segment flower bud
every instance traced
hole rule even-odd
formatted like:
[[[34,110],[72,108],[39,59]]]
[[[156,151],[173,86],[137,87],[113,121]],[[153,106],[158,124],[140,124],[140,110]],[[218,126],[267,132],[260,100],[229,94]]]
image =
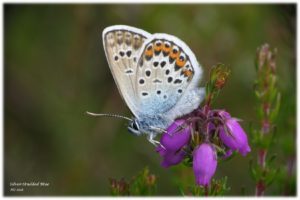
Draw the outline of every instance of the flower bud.
[[[244,156],[251,151],[251,150],[248,143],[248,139],[246,134],[236,119],[230,117],[229,113],[225,112],[226,111],[221,111],[220,115],[222,116],[226,127],[221,127],[220,130],[219,134],[220,138],[224,144],[232,150],[234,151],[236,150]]]
[[[196,184],[204,186],[206,186],[210,184],[211,179],[215,172],[217,165],[217,157],[216,153],[214,149],[211,145],[207,143],[203,143],[194,150],[193,155],[193,167],[194,173],[196,180]]]
[[[163,147],[171,151],[176,151],[180,149],[187,144],[188,144],[191,138],[191,130],[189,125],[185,124],[185,120],[181,119],[179,120],[177,120],[170,125],[167,129],[167,133],[164,133],[161,138],[160,142]]]

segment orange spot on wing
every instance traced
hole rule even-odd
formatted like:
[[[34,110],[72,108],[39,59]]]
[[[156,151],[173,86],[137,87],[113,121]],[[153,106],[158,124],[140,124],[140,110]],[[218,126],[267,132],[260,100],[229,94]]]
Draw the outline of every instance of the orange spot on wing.
[[[170,54],[170,56],[172,59],[176,59],[179,55],[180,51],[179,53],[179,49],[178,51],[177,49],[175,53],[173,49]]]
[[[154,50],[157,51],[161,51],[162,49],[162,45],[161,42],[159,46],[155,44],[154,46]]]
[[[167,44],[164,44],[162,49],[164,53],[168,53],[167,54],[170,52],[171,48],[172,47],[165,45]]]
[[[185,76],[189,77],[193,75],[193,72],[190,70],[184,70],[183,72]]]
[[[153,55],[153,48],[151,47],[152,48],[147,48],[145,52],[145,55],[149,57],[152,57]]]
[[[181,68],[182,67],[183,67],[186,62],[186,60],[184,59],[180,59],[180,57],[177,57],[176,61],[176,65]]]

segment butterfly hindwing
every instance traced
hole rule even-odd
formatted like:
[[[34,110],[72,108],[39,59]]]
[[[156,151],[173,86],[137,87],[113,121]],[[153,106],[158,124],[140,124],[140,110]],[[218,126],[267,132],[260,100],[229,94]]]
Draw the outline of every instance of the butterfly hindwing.
[[[194,90],[197,90],[197,83],[201,77],[202,72],[194,55],[184,42],[174,36],[166,34],[155,34],[146,41],[140,53],[139,60],[137,66],[136,85],[136,92],[138,96],[138,100],[137,105],[145,111],[149,115],[169,115],[170,118],[187,113],[196,108],[202,100],[194,97]],[[193,93],[193,97],[195,99],[187,99],[190,92]],[[177,106],[178,102],[186,105],[181,105]],[[176,109],[176,106],[181,109],[180,110]],[[196,91],[197,94],[201,92]]]
[[[135,82],[137,63],[141,48],[147,38],[151,37],[152,35],[140,29],[123,25],[114,25],[106,28],[103,32],[103,43],[108,63],[118,88],[126,103],[133,113],[133,114],[137,115],[138,109],[139,109],[136,103],[136,88],[137,90]]]

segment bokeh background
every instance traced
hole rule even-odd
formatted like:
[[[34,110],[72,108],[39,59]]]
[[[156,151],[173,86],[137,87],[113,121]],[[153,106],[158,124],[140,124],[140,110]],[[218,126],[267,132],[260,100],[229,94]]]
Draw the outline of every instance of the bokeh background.
[[[204,70],[203,85],[207,79],[210,67],[220,62],[229,66],[232,72],[228,82],[214,105],[217,108],[224,108],[234,116],[243,119],[242,125],[247,132],[251,123],[257,123],[253,85],[255,77],[254,59],[257,47],[266,42],[278,50],[277,60],[279,81],[278,86],[282,94],[281,108],[277,122],[276,140],[270,151],[270,155],[277,154],[276,162],[281,169],[275,181],[265,194],[274,196],[296,194],[296,148],[296,58],[295,54],[296,44],[296,5],[290,4],[225,5],[195,4],[74,4],[4,4],[4,142],[4,173],[5,195],[53,195],[57,196],[72,195],[98,195],[105,196],[109,195],[109,178],[124,178],[128,180],[146,166],[157,176],[157,196],[180,195],[179,185],[193,185],[194,181],[192,170],[181,166],[165,169],[160,166],[160,157],[145,137],[135,137],[127,132],[126,121],[109,118],[94,118],[84,115],[85,111],[105,113],[114,113],[131,116],[130,111],[122,100],[110,72],[102,46],[101,33],[105,27],[117,24],[125,24],[141,28],[151,33],[160,32],[172,34],[180,38],[187,43],[196,55]],[[246,157],[238,155],[226,162],[219,164],[215,178],[227,176],[231,191],[225,195],[254,195],[255,184],[250,175],[249,168],[249,160],[256,161],[256,150]],[[10,182],[50,182],[50,187],[26,188],[24,192],[10,192]]]

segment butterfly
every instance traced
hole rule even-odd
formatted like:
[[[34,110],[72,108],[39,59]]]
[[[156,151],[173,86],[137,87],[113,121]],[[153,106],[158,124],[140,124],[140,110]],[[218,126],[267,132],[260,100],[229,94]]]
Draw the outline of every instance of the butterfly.
[[[109,67],[119,91],[135,118],[130,120],[127,130],[136,135],[146,134],[150,142],[155,145],[160,142],[154,140],[156,135],[163,132],[176,118],[188,113],[197,108],[204,97],[204,89],[198,87],[202,74],[202,69],[196,59],[195,55],[183,41],[172,35],[161,33],[151,34],[143,30],[137,28],[124,25],[114,25],[104,29],[102,36],[104,49]]]

